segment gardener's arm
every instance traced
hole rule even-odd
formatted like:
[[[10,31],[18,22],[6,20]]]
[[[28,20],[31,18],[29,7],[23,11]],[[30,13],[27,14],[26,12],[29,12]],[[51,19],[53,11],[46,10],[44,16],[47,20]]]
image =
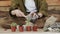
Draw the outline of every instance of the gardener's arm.
[[[46,2],[46,0],[39,0],[40,6],[38,15],[40,15],[40,17],[44,16],[42,15],[47,16],[47,12],[46,11],[48,10],[48,6]]]
[[[18,8],[19,3],[17,1],[19,0],[11,0],[12,4],[11,3],[10,11],[9,12],[10,16],[15,17],[25,17],[24,13],[20,10]]]

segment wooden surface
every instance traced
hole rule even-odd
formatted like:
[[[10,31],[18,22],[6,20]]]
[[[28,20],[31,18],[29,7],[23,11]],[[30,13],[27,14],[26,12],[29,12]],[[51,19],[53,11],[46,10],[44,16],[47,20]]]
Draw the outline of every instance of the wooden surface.
[[[8,1],[0,1],[0,6],[10,6],[10,3],[12,2]]]
[[[46,1],[48,4],[49,5],[60,5],[60,0],[46,0]],[[10,0],[0,0],[0,6],[8,6],[12,3],[11,2]]]

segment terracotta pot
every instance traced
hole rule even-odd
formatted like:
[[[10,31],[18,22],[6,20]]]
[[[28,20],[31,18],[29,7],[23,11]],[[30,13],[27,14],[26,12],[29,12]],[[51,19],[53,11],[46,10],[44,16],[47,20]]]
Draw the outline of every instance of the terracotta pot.
[[[31,31],[31,26],[26,26],[26,31]]]
[[[37,28],[37,26],[33,26],[33,31],[37,31],[38,26]]]
[[[16,27],[15,26],[11,26],[11,31],[14,32],[16,31]]]
[[[24,31],[24,27],[23,26],[19,26],[19,31],[22,32]]]

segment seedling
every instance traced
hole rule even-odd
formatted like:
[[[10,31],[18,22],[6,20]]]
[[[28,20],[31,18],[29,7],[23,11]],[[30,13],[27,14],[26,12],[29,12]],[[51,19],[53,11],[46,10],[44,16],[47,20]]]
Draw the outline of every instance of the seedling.
[[[16,26],[18,25],[14,22],[12,23],[11,24],[11,31],[14,32],[16,31]]]

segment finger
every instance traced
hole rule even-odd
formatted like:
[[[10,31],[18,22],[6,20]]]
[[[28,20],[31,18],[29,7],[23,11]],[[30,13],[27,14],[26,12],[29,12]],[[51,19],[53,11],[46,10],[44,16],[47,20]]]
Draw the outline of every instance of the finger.
[[[22,15],[18,12],[20,11],[16,11],[16,15],[17,17],[21,17]]]
[[[25,17],[24,13],[20,11],[19,12],[22,17]]]
[[[38,18],[38,16],[35,12],[33,16],[34,17]]]
[[[21,15],[20,14],[16,14],[17,17],[21,17]]]
[[[25,16],[22,12],[21,15],[22,17],[26,17]]]

